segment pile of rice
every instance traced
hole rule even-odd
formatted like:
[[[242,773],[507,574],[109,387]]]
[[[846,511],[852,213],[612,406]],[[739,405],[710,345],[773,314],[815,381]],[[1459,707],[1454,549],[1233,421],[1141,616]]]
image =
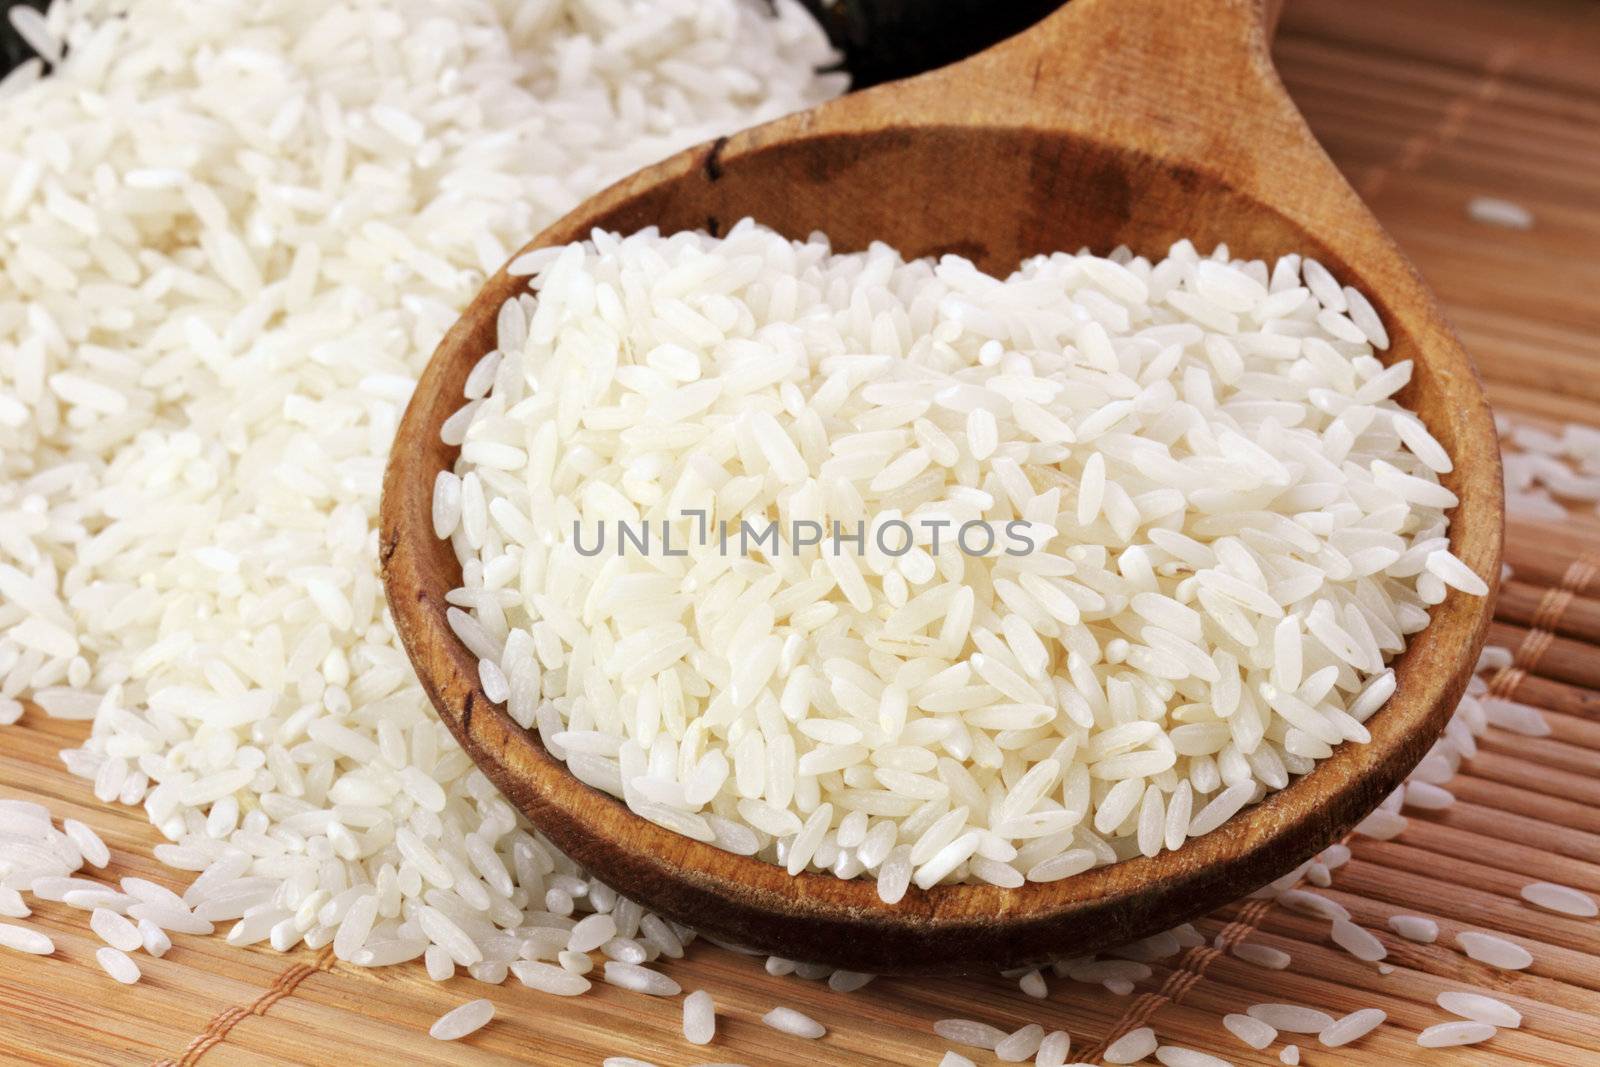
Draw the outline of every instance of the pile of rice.
[[[814,103],[843,89],[819,29],[792,0],[533,0],[218,0],[77,0],[22,26],[62,63],[26,63],[0,85],[0,722],[15,720],[24,694],[55,716],[94,721],[87,743],[62,757],[104,800],[142,806],[168,842],[159,858],[202,877],[158,915],[183,930],[236,921],[232,941],[335,946],[341,958],[377,965],[428,955],[434,973],[495,960],[501,977],[537,927],[554,961],[574,909],[617,914],[613,950],[636,962],[681,947],[673,929],[589,883],[534,835],[453,742],[418,686],[383,608],[375,548],[381,469],[417,374],[454,316],[519,241],[610,181],[681,147]],[[75,871],[76,851],[27,836],[0,838],[0,886],[15,891]]]
[[[1535,424],[1528,420],[1497,414],[1496,421],[1501,440],[1507,516],[1517,519],[1561,522],[1573,515],[1600,514],[1600,428],[1574,423],[1553,426]]]
[[[1002,280],[955,256],[908,262],[887,246],[836,254],[821,235],[795,243],[746,219],[723,238],[649,230],[526,254],[512,266],[531,286],[500,309],[497,344],[467,377],[465,406],[441,430],[461,458],[435,481],[434,524],[464,562],[450,625],[479,659],[483,689],[584,780],[673,831],[800,870],[875,876],[884,901],[949,880],[1015,886],[1182,846],[1353,740],[1396,688],[1388,663],[1452,587],[1476,595],[1488,586],[1447,549],[1450,456],[1394,397],[1411,378],[1411,362],[1380,363],[1389,338],[1371,304],[1312,260],[1241,261],[1179,241],[1159,263],[1128,253],[1035,256]]]

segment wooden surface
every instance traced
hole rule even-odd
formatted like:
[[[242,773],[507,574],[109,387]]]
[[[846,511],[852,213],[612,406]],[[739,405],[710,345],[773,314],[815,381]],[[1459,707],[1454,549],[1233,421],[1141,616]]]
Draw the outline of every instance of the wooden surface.
[[[1236,255],[1267,258],[1305,251],[1373,298],[1394,341],[1385,358],[1412,360],[1416,371],[1402,398],[1451,454],[1456,468],[1443,479],[1460,499],[1449,530],[1453,552],[1492,584],[1499,571],[1501,478],[1492,421],[1473,371],[1428,291],[1311,137],[1270,68],[1262,0],[1074,0],[1032,30],[950,69],[861,92],[672,158],[610,188],[546,230],[520,252],[580,240],[598,227],[627,233],[652,224],[669,233],[751,217],[795,239],[821,229],[841,249],[858,249],[879,238],[911,255],[954,248],[999,272],[1042,250],[1128,247],[1156,257],[1185,234],[1206,250],[1225,240]],[[882,903],[872,880],[801,875],[668,832],[580,781],[482,692],[476,658],[447,626],[447,594],[462,582],[453,547],[434,536],[431,501],[436,475],[457,460],[437,430],[459,406],[466,374],[493,345],[499,308],[527,283],[502,271],[489,281],[436,351],[402,420],[386,474],[381,517],[384,585],[399,634],[435,707],[473,758],[547,836],[604,882],[665,916],[737,944],[875,974],[1007,968],[1086,953],[1165,930],[1268,883],[1340,837],[1404,779],[1455,709],[1489,619],[1491,600],[1452,591],[1394,664],[1399,686],[1361,746],[1344,745],[1312,772],[1184,848],[1018,889],[963,884],[911,890],[895,906]]]
[[[1261,999],[1294,1000],[1332,1011],[1377,1003],[1392,1017],[1382,1030],[1338,1052],[1303,1045],[1305,1064],[1585,1065],[1600,1062],[1600,924],[1535,911],[1516,899],[1520,884],[1542,878],[1600,894],[1600,636],[1589,622],[1600,608],[1600,568],[1578,562],[1596,545],[1600,520],[1586,517],[1560,528],[1511,525],[1506,556],[1516,572],[1489,637],[1519,650],[1520,667],[1500,683],[1515,698],[1545,707],[1555,734],[1533,742],[1494,732],[1451,788],[1461,800],[1441,817],[1417,817],[1395,842],[1358,841],[1329,893],[1388,944],[1396,971],[1385,978],[1329,945],[1325,926],[1260,903],[1226,907],[1199,925],[1285,948],[1296,957],[1292,972],[1266,971],[1230,957],[1197,951],[1124,997],[1057,979],[1046,1002],[1027,998],[997,979],[880,980],[856,995],[834,994],[807,981],[767,978],[756,964],[703,944],[670,970],[689,989],[710,989],[722,1013],[717,1043],[698,1051],[678,1040],[679,1006],[600,987],[584,998],[557,1001],[511,985],[491,991],[500,1018],[469,1041],[441,1047],[424,1032],[441,1012],[486,990],[464,978],[436,987],[415,967],[369,974],[306,951],[288,956],[187,936],[133,988],[117,987],[97,971],[82,914],[46,904],[35,919],[59,941],[55,959],[0,954],[0,1061],[49,1064],[522,1063],[591,1065],[629,1046],[663,1066],[706,1062],[933,1065],[945,1045],[930,1033],[933,1019],[959,1014],[1007,1027],[1035,1021],[1073,1033],[1076,1056],[1146,1012],[1162,1038],[1201,1047],[1239,1064],[1275,1065],[1278,1047],[1254,1054],[1220,1028],[1220,1015]],[[1285,81],[1323,142],[1442,297],[1501,412],[1600,423],[1600,137],[1600,7],[1580,0],[1291,0],[1275,51]],[[141,873],[179,885],[148,858],[155,836],[138,813],[108,810],[61,770],[54,753],[83,731],[30,714],[19,727],[0,728],[0,796],[33,796],[100,829],[118,856],[114,874]],[[1440,989],[1484,987],[1524,1009],[1526,1025],[1474,1049],[1417,1051],[1414,1032],[1443,1018],[1431,1000]],[[1448,931],[1474,923],[1527,943],[1539,961],[1526,973],[1491,972],[1446,947],[1404,944],[1382,931],[1383,918],[1397,912],[1435,916]],[[1464,206],[1473,195],[1509,196],[1537,213],[1536,228],[1522,234],[1468,221]],[[756,1017],[777,1002],[798,1006],[831,1027],[827,1039],[808,1043],[767,1032]]]

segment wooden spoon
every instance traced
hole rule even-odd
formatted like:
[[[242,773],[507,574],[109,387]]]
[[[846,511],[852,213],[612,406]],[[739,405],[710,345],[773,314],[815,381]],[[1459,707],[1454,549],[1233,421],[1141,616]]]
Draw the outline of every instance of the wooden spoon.
[[[1372,297],[1394,341],[1388,357],[1415,361],[1414,378],[1403,396],[1456,461],[1444,482],[1461,498],[1449,528],[1453,551],[1493,586],[1500,570],[1502,499],[1496,435],[1476,374],[1423,283],[1315,142],[1269,64],[1265,8],[1250,0],[1076,0],[1030,31],[956,66],[856,94],[677,155],[606,190],[539,235],[525,250],[583,239],[593,228],[721,231],[746,215],[795,238],[820,229],[842,250],[883,239],[910,257],[955,251],[1002,275],[1031,253],[1124,245],[1157,258],[1179,237],[1254,259],[1305,252]],[[1092,951],[1175,926],[1265,884],[1337,839],[1396,787],[1434,741],[1462,694],[1491,615],[1492,599],[1451,593],[1397,663],[1398,693],[1370,723],[1371,743],[1343,746],[1304,777],[1181,849],[1015,890],[958,884],[911,892],[894,907],[880,902],[873,881],[801,875],[687,839],[634,816],[621,803],[582,784],[481,692],[473,656],[445,624],[445,593],[460,584],[461,570],[449,545],[433,536],[430,515],[434,476],[457,458],[439,439],[440,423],[460,406],[466,372],[494,344],[497,308],[526,283],[503,272],[491,279],[435,352],[401,424],[385,479],[382,512],[384,582],[396,625],[428,694],[465,749],[543,833],[597,877],[648,907],[723,940],[766,952],[874,973],[993,969]]]

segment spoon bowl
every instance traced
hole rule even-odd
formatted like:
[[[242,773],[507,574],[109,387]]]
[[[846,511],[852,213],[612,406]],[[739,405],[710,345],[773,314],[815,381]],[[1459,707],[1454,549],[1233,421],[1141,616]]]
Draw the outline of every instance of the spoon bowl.
[[[948,69],[859,93],[677,155],[604,191],[537,236],[523,251],[585,239],[593,229],[721,232],[747,215],[793,239],[820,230],[842,251],[884,240],[909,257],[955,252],[1003,275],[1030,254],[1087,247],[1103,254],[1120,245],[1154,258],[1185,236],[1203,251],[1225,241],[1236,258],[1308,254],[1371,297],[1392,338],[1387,358],[1414,360],[1414,377],[1401,397],[1453,457],[1454,470],[1441,480],[1460,497],[1450,525],[1451,550],[1493,587],[1500,571],[1502,500],[1496,432],[1474,370],[1417,274],[1318,146],[1279,83],[1267,53],[1269,12],[1258,0],[1076,0],[1030,31]],[[582,783],[481,691],[475,658],[448,629],[445,595],[462,581],[451,545],[433,536],[430,502],[435,474],[454,465],[458,450],[440,442],[439,425],[460,406],[467,371],[494,345],[498,307],[527,284],[501,270],[438,346],[401,424],[385,479],[381,517],[384,584],[397,628],[429,697],[471,757],[550,840],[599,879],[650,908],[732,945],[871,973],[926,973],[1011,967],[1094,951],[1172,927],[1274,880],[1348,831],[1402,781],[1444,727],[1464,690],[1492,613],[1492,598],[1451,593],[1396,662],[1397,693],[1368,723],[1370,743],[1343,745],[1307,774],[1183,848],[1013,890],[977,884],[912,888],[898,905],[883,904],[872,881],[799,874],[688,839],[635,816],[621,802]]]

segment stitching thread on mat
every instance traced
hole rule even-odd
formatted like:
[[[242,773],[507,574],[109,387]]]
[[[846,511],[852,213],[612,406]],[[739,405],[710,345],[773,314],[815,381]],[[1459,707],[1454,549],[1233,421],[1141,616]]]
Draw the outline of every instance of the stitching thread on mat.
[[[264,1015],[277,1002],[291,995],[300,983],[314,974],[329,971],[334,959],[332,946],[323,949],[312,962],[297,964],[284,970],[267,990],[249,1005],[235,1005],[225,1009],[212,1018],[203,1032],[195,1037],[176,1060],[168,1059],[159,1061],[152,1067],[192,1067],[212,1048],[224,1041],[233,1027],[248,1017]]]
[[[1210,964],[1255,931],[1277,901],[1270,899],[1255,899],[1247,902],[1235,918],[1223,927],[1212,944],[1195,946],[1184,955],[1181,965],[1170,974],[1158,990],[1145,993],[1136,998],[1122,1017],[1115,1022],[1103,1041],[1091,1047],[1082,1058],[1089,1062],[1098,1062],[1106,1048],[1126,1033],[1142,1026],[1166,1003],[1180,1003],[1189,990],[1201,981]]]
[[[1542,595],[1531,620],[1532,629],[1554,631],[1566,609],[1574,598],[1574,593],[1565,586],[1565,580],[1562,587],[1547,589]]]
[[[1589,584],[1600,574],[1600,553],[1590,551],[1583,554],[1570,565],[1561,582],[1562,587],[1570,589],[1576,593],[1587,593]]]
[[[1509,699],[1533,670],[1554,642],[1561,618],[1573,601],[1600,573],[1600,554],[1590,551],[1573,560],[1556,585],[1544,591],[1530,621],[1530,627],[1514,652],[1512,665],[1499,671],[1490,684],[1490,694]]]
[[[1501,95],[1506,77],[1525,51],[1525,45],[1509,41],[1490,54],[1477,81],[1447,103],[1438,122],[1430,128],[1421,130],[1402,143],[1396,157],[1388,163],[1372,168],[1361,183],[1360,192],[1369,201],[1382,191],[1392,176],[1414,171],[1435,151],[1455,140],[1466,126],[1474,110],[1483,104],[1495,102]]]
[[[1533,670],[1553,642],[1555,635],[1550,630],[1542,629],[1530,629],[1523,638],[1514,655],[1514,663],[1526,672]]]

